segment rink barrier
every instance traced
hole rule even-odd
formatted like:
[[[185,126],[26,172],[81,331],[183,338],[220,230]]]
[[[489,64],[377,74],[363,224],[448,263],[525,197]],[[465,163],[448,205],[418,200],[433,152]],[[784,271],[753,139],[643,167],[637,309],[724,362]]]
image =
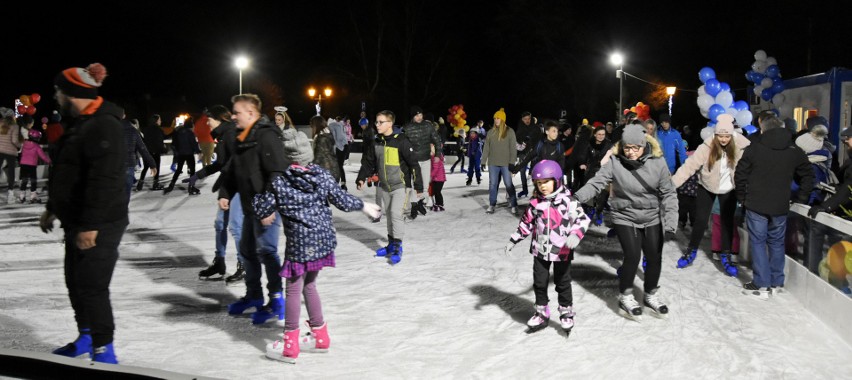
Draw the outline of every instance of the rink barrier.
[[[811,271],[802,263],[789,255],[785,255],[785,290],[800,301],[805,309],[812,314],[846,343],[852,346],[852,331],[849,327],[849,319],[852,314],[852,299],[835,286]],[[852,236],[852,222],[826,213],[819,213],[814,220],[844,235]],[[741,261],[750,261],[747,230],[744,223],[743,227],[739,227]],[[811,207],[805,205],[794,203],[791,207],[787,222],[792,218],[808,218],[807,213]]]
[[[15,378],[38,379],[132,379],[136,380],[151,379],[165,379],[188,380],[193,379],[204,380],[217,378],[185,374],[156,369],[135,366],[107,364],[72,358],[46,353],[0,348],[0,375]]]

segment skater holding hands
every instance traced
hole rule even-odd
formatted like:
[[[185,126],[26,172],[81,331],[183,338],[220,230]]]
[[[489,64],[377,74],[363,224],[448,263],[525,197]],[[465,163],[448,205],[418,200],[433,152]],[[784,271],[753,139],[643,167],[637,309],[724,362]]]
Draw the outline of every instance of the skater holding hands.
[[[528,236],[533,235],[529,252],[534,256],[533,275],[533,285],[535,296],[535,313],[527,323],[531,333],[547,326],[550,316],[547,291],[551,264],[553,264],[554,282],[558,296],[558,305],[559,319],[561,326],[567,333],[574,327],[574,316],[570,269],[573,251],[579,244],[589,225],[590,221],[578,202],[572,199],[570,190],[562,185],[563,174],[561,166],[556,161],[542,160],[533,167],[531,176],[534,183],[534,196],[522,217],[516,232],[512,234],[504,250],[508,254],[516,244]]]

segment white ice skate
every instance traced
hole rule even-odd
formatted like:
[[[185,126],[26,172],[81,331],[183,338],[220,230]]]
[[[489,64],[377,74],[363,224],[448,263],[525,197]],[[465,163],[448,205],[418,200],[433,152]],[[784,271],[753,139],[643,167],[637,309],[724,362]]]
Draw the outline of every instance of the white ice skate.
[[[570,332],[574,326],[574,321],[575,313],[572,306],[568,306],[564,307],[559,305],[558,310],[560,315],[559,318],[560,324],[562,328],[566,333],[570,333]]]
[[[668,308],[665,304],[660,298],[657,294],[659,287],[649,292],[646,292],[644,296],[644,305],[650,308],[655,312],[656,316],[662,318],[666,318],[668,312]]]
[[[633,296],[631,291],[625,293],[619,294],[618,298],[619,304],[621,310],[628,318],[641,323],[642,310],[639,304]]]
[[[528,320],[527,324],[528,328],[527,333],[535,332],[540,330],[547,326],[550,317],[550,313],[548,305],[535,305],[535,314]]]

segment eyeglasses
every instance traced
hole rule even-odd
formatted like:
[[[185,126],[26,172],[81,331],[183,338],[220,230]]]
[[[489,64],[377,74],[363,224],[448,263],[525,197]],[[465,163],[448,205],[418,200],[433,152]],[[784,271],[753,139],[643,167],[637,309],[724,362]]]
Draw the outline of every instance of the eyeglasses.
[[[641,146],[629,145],[625,145],[623,149],[624,149],[625,152],[630,151],[639,151],[643,148]]]
[[[379,126],[384,123],[388,122],[392,122],[393,121],[385,120],[376,120],[375,123],[376,126]]]

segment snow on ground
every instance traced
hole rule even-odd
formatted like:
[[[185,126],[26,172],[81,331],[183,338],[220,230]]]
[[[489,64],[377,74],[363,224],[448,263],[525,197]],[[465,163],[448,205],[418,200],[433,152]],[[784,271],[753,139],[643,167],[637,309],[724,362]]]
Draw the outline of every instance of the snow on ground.
[[[524,324],[533,312],[532,263],[526,239],[507,258],[502,249],[518,222],[503,204],[493,216],[483,213],[488,201],[487,172],[481,185],[465,187],[463,174],[450,174],[444,188],[446,212],[427,214],[407,224],[402,263],[392,267],[383,259],[374,257],[373,250],[386,242],[386,223],[371,223],[360,213],[334,212],[338,235],[337,268],[322,270],[317,283],[333,346],[327,354],[303,353],[295,366],[264,358],[264,349],[283,329],[273,323],[252,327],[249,316],[228,317],[225,306],[244,294],[244,285],[227,287],[223,282],[198,280],[197,272],[213,260],[215,197],[210,190],[215,177],[200,183],[203,195],[191,197],[177,190],[167,196],[146,189],[131,196],[131,223],[123,240],[111,289],[116,321],[116,350],[122,364],[221,378],[527,378],[564,375],[573,378],[613,378],[639,376],[654,378],[833,379],[852,374],[852,349],[815,318],[791,295],[775,297],[766,303],[739,293],[751,271],[736,279],[724,276],[717,265],[702,254],[689,269],[674,269],[680,248],[669,245],[665,250],[660,293],[671,309],[668,319],[656,319],[648,311],[640,324],[618,314],[616,268],[621,264],[618,240],[606,238],[606,227],[593,227],[581,244],[572,268],[577,326],[568,338],[553,319],[548,328],[528,336]],[[64,284],[61,229],[45,236],[36,225],[41,205],[11,205],[0,212],[0,347],[45,353],[76,338],[76,329]],[[353,154],[353,164],[346,167],[350,190],[365,200],[374,200],[374,189],[355,190],[353,183],[358,167]],[[228,273],[234,271],[236,259],[229,244]],[[551,308],[556,309],[556,294],[550,284]],[[641,295],[641,271],[635,284]]]

